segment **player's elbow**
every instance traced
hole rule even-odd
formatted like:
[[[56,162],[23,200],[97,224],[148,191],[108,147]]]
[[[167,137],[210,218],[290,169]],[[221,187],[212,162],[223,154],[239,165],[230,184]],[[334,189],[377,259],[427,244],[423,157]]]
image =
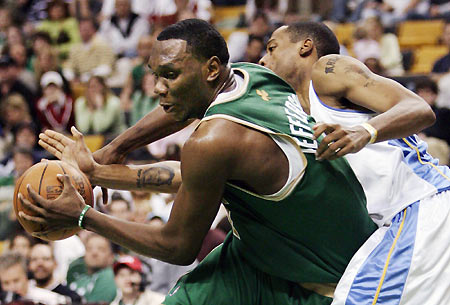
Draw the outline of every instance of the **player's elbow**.
[[[417,122],[421,122],[421,127],[426,128],[434,124],[436,120],[436,116],[434,112],[428,103],[422,103],[419,109],[417,109],[416,113],[417,117],[416,120]]]
[[[198,252],[193,249],[192,245],[187,245],[183,244],[179,244],[171,249],[171,253],[166,262],[176,265],[189,265],[193,263],[196,259]]]

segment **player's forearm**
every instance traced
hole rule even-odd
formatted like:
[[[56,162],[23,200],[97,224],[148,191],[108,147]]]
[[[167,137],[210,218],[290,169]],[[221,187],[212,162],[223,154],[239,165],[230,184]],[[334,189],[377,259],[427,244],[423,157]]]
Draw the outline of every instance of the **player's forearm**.
[[[166,228],[167,225],[151,224],[145,224],[126,221],[104,214],[93,209],[89,209],[85,216],[83,223],[86,229],[97,233],[108,238],[113,242],[133,251],[154,258],[173,264],[184,265],[190,264],[195,258],[195,253],[190,249],[194,246],[186,244],[183,240],[183,236],[178,234],[171,234]]]
[[[431,108],[422,100],[414,98],[406,98],[387,111],[368,121],[377,131],[377,142],[393,139],[406,137],[419,132],[425,128],[432,125],[435,120],[435,115]]]
[[[129,128],[113,140],[108,146],[117,151],[117,153],[125,155],[133,150],[153,142],[180,130],[188,125],[192,121],[184,122],[177,122],[167,115],[161,107],[157,107],[156,109],[149,113],[135,124],[135,125]]]
[[[181,178],[180,163],[176,161],[166,161],[147,165],[136,166],[134,165],[122,165],[118,164],[106,165],[101,165],[97,164],[93,172],[89,174],[89,178],[92,184],[108,188],[130,190],[141,190],[165,193],[176,193],[181,183]]]

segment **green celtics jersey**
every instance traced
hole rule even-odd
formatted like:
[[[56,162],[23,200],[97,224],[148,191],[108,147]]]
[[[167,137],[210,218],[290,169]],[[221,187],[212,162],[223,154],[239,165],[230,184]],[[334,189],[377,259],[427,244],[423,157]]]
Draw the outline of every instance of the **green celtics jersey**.
[[[227,119],[282,139],[296,149],[298,158],[288,161],[302,167],[296,176],[288,179],[292,182],[275,195],[261,196],[231,184],[226,187],[223,201],[228,210],[233,229],[234,237],[232,245],[248,263],[269,274],[297,282],[337,283],[353,255],[363,243],[375,230],[376,226],[368,216],[364,191],[344,157],[333,161],[317,161],[314,154],[318,146],[311,127],[314,122],[302,109],[294,90],[284,81],[266,68],[254,64],[240,63],[231,65],[235,74],[241,76],[238,88],[232,92],[222,94],[210,105],[202,121],[218,118]]]

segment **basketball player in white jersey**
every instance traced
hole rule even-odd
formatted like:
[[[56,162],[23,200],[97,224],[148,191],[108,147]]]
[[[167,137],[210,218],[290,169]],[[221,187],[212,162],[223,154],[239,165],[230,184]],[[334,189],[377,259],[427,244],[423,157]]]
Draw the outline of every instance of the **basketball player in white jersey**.
[[[368,212],[381,227],[354,256],[336,290],[333,304],[450,304],[450,251],[448,247],[450,238],[450,169],[439,165],[426,151],[426,144],[415,135],[409,136],[411,132],[418,132],[433,121],[431,111],[419,97],[395,82],[371,73],[367,67],[351,57],[338,55],[339,45],[333,33],[324,24],[313,22],[302,22],[276,29],[267,45],[267,54],[261,59],[260,63],[276,72],[293,86],[303,106],[320,124],[315,126],[315,135],[326,134],[318,151],[318,158],[330,159],[345,156],[364,188],[368,203]]]

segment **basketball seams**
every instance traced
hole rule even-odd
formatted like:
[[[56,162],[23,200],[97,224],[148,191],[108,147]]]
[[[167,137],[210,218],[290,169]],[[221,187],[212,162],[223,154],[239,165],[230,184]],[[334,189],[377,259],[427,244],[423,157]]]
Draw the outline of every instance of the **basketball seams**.
[[[45,173],[49,164],[47,161],[46,164],[42,173],[41,176],[39,184],[38,194],[41,195],[41,191],[42,183]]]

